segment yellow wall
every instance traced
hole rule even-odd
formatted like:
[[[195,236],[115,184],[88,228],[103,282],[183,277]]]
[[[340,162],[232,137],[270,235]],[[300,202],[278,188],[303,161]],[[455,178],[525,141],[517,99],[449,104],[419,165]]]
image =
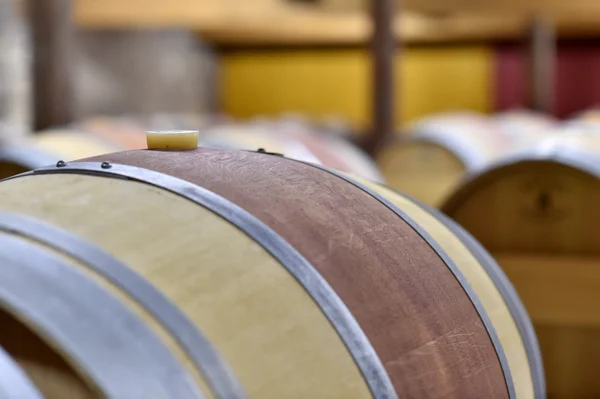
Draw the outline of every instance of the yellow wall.
[[[247,117],[259,114],[267,115],[293,111],[299,111],[310,116],[333,115],[344,116],[357,125],[368,124],[370,101],[369,55],[363,50],[342,49],[344,50],[235,51],[223,54],[220,83],[224,111],[235,117]],[[492,50],[484,46],[446,46],[442,47],[411,47],[403,50],[401,63],[397,62],[397,74],[396,93],[400,94],[399,114],[403,123],[427,114],[446,110],[467,109],[489,113],[491,106],[492,68]]]

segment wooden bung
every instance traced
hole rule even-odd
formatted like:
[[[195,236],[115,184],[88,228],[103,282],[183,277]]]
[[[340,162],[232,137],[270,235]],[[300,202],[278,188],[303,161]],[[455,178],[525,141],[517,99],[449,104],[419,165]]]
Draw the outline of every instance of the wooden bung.
[[[188,130],[171,130],[167,131],[146,131],[147,149],[178,150],[190,150],[198,147],[198,131]]]

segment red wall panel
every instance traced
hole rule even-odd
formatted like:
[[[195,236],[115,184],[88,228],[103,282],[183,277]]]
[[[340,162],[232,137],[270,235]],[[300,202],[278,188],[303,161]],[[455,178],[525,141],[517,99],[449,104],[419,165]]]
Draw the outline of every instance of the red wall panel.
[[[555,75],[555,99],[554,114],[559,117],[570,117],[575,113],[600,103],[600,41],[588,41],[584,42],[560,42],[557,51]],[[522,46],[516,45],[497,45],[495,53],[496,63],[494,89],[494,108],[498,111],[526,105],[527,79],[527,58]]]

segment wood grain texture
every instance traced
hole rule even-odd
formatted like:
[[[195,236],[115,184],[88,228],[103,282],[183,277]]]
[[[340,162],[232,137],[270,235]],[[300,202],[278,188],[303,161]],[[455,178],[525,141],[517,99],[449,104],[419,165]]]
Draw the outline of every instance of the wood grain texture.
[[[238,149],[255,151],[261,148],[268,152],[279,153],[289,158],[323,165],[332,168],[352,173],[365,178],[380,182],[384,180],[377,166],[370,157],[356,146],[343,138],[312,130],[300,123],[278,121],[261,124],[237,125],[224,125],[201,132],[199,142],[202,147],[213,147],[231,149]]]
[[[600,332],[598,327],[596,293],[600,284],[597,268],[600,250],[595,232],[600,221],[596,208],[600,199],[597,169],[592,161],[587,168],[571,162],[584,159],[586,154],[575,147],[559,146],[555,154],[549,150],[547,156],[522,156],[505,162],[474,178],[458,190],[441,209],[473,234],[495,257],[513,283],[531,316],[539,338],[548,382],[548,396],[554,398],[584,398],[597,397],[600,393],[597,378],[593,378],[588,370],[598,368],[600,358],[596,343]],[[567,162],[566,154],[570,154],[571,161]]]
[[[392,380],[400,397],[440,397],[456,398],[475,397],[506,398],[508,393],[497,355],[475,308],[452,273],[433,250],[405,223],[367,194],[340,179],[313,167],[274,156],[247,152],[198,149],[190,152],[139,151],[124,152],[87,159],[139,166],[176,176],[207,188],[246,209],[275,230],[311,262],[345,302],[369,338]]]
[[[470,232],[490,251],[505,251],[544,254],[598,254],[600,250],[594,233],[600,216],[595,210],[600,199],[597,188],[599,178],[584,171],[550,160],[525,160],[491,169],[483,174],[476,176],[453,194],[443,206],[442,210],[456,220]]]
[[[204,334],[229,365],[251,399],[310,398],[365,399],[372,397],[355,362],[337,333],[313,299],[291,274],[263,248],[235,226],[194,202],[149,185],[124,180],[82,175],[26,176],[0,183],[1,210],[25,214],[61,227],[105,249],[145,278],[172,301]],[[88,270],[88,276],[121,297],[122,303],[138,313],[158,334],[162,330],[151,317],[134,307],[128,295]],[[169,334],[162,333],[163,342],[169,343]],[[178,346],[171,343],[172,352]]]
[[[535,398],[532,373],[522,337],[515,320],[504,298],[485,268],[458,237],[434,215],[426,211],[413,201],[383,186],[366,181],[357,177],[351,176],[355,180],[391,202],[427,232],[450,258],[466,278],[481,302],[498,336],[509,366],[517,398]]]

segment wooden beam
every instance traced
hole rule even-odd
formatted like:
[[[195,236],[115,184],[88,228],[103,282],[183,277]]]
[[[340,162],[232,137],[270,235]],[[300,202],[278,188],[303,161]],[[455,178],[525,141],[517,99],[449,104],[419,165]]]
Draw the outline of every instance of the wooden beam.
[[[274,25],[271,20],[259,16],[252,18],[235,20],[235,23],[225,24],[213,23],[206,27],[199,27],[197,30],[205,40],[220,46],[301,46],[306,45],[321,46],[362,46],[368,43],[372,30],[370,22],[366,15],[358,13],[349,13],[342,16],[310,13],[306,12],[293,15],[282,14],[278,19],[282,23]],[[529,17],[507,13],[458,13],[446,15],[429,15],[405,10],[402,15],[394,18],[394,31],[397,38],[401,37],[404,44],[449,43],[471,41],[516,40],[521,41],[527,37],[525,33],[531,21]],[[587,15],[576,13],[573,13],[547,19],[554,24],[556,38],[577,38],[600,37],[600,14]]]
[[[371,73],[372,77],[372,130],[365,143],[364,147],[367,152],[374,156],[394,134],[395,117],[394,112],[394,87],[395,37],[393,29],[393,0],[371,0],[372,23],[374,27],[370,45],[372,61]]]
[[[85,29],[134,29],[180,27],[195,30],[212,44],[232,46],[281,45],[366,45],[370,40],[372,28],[368,13],[363,12],[360,7],[343,12],[326,11],[322,8],[287,3],[282,0],[255,0],[249,3],[231,0],[74,0],[75,19],[78,26]],[[432,0],[412,0],[407,2],[401,16],[396,15],[394,19],[394,32],[406,43],[428,43],[481,40],[512,39],[523,39],[525,30],[529,23],[532,10],[548,2],[541,15],[546,17],[555,24],[557,36],[567,37],[600,36],[600,3],[596,0],[577,0],[565,3],[561,0],[529,0],[520,5],[520,0],[495,1],[491,3],[474,0],[450,0],[441,2]],[[463,3],[469,7],[458,8]]]
[[[508,13],[513,13],[524,16],[536,14],[553,15],[558,15],[574,11],[591,13],[600,12],[600,3],[596,0],[575,0],[571,1],[557,0],[445,0],[441,1],[437,0],[406,0],[405,7],[410,10],[428,13],[451,13],[460,12],[493,13],[497,12]]]
[[[29,0],[28,9],[30,16],[32,35],[33,57],[33,100],[34,130],[37,131],[72,122],[74,118],[73,85],[73,32],[71,0]]]
[[[529,89],[529,105],[531,109],[548,114],[552,114],[554,109],[554,77],[556,58],[556,38],[553,24],[547,18],[536,16],[532,20],[528,30],[529,32],[528,61],[529,77],[528,81]]]

